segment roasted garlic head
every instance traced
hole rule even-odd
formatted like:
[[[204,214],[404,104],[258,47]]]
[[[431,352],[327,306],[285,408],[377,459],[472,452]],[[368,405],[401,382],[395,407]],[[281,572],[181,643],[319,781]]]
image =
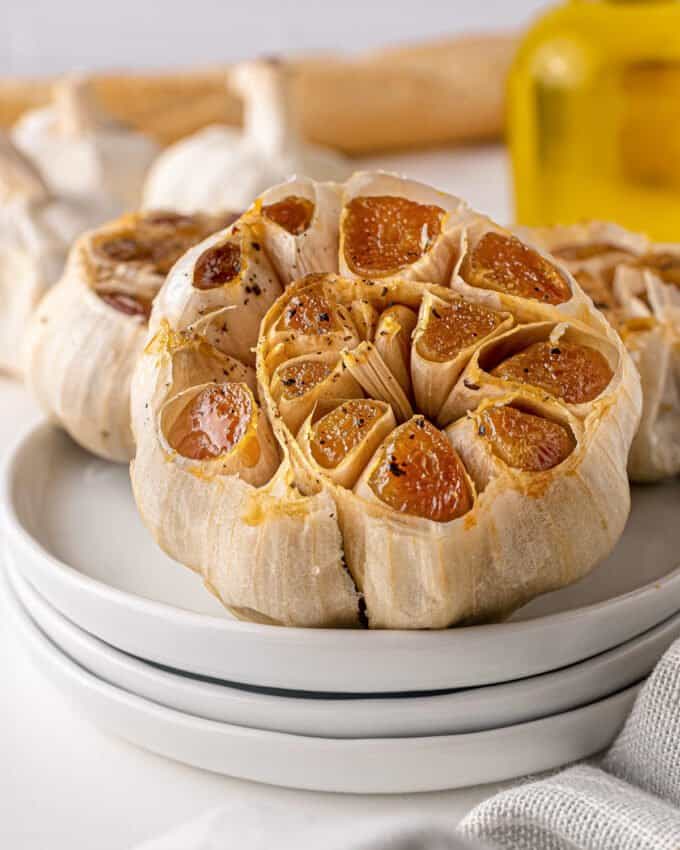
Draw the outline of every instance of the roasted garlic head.
[[[137,452],[130,471],[138,507],[158,544],[174,558],[200,573],[211,590],[240,618],[284,625],[437,628],[504,617],[536,595],[578,580],[612,549],[630,510],[626,462],[641,406],[638,375],[620,340],[563,267],[452,197],[412,181],[381,173],[353,175],[343,186],[300,180],[270,189],[230,228],[191,250],[173,269],[155,301],[147,343],[133,377],[131,411]]]
[[[211,216],[190,216],[158,211],[124,216],[110,224],[81,236],[72,247],[63,276],[38,305],[30,324],[25,347],[25,369],[28,385],[47,414],[58,422],[83,447],[107,459],[124,462],[132,458],[134,446],[130,427],[129,396],[130,381],[136,359],[144,344],[152,302],[174,262],[192,246],[235,219],[235,215]]]
[[[527,237],[535,241],[567,267],[621,336],[640,374],[643,394],[643,410],[639,429],[634,439],[629,459],[629,476],[635,481],[653,481],[680,474],[680,245],[652,243],[643,235],[630,232],[610,223],[592,222],[584,224],[526,231]]]

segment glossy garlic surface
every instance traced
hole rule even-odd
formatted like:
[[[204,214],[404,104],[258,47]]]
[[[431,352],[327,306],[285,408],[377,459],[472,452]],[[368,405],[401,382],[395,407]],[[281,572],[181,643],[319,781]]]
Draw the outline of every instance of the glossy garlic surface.
[[[563,262],[620,335],[640,374],[643,394],[643,407],[640,426],[632,445],[629,461],[629,473],[632,480],[654,481],[680,474],[680,244],[653,243],[644,236],[605,222],[590,222],[581,225],[539,229],[527,232],[527,236]]]

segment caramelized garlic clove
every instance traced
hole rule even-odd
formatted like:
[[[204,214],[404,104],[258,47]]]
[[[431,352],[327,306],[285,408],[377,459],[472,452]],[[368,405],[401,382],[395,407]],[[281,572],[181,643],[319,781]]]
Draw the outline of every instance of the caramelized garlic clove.
[[[169,274],[155,301],[155,308],[151,318],[151,332],[156,332],[161,317],[168,321],[173,329],[196,327],[220,350],[250,364],[254,363],[253,349],[257,341],[260,320],[281,292],[281,285],[253,230],[240,219],[224,232],[216,233],[185,254]]]
[[[270,351],[278,350],[288,357],[317,352],[337,352],[359,344],[360,336],[349,310],[337,301],[335,295],[329,288],[327,275],[304,279],[287,300],[278,303],[265,336],[265,342]]]
[[[532,344],[503,360],[491,371],[492,375],[510,383],[530,385],[572,405],[577,405],[592,401],[603,393],[609,385],[613,376],[613,372],[603,354],[594,348],[578,342],[544,340]]]
[[[352,488],[368,462],[380,444],[396,426],[396,421],[391,407],[384,402],[366,398],[344,400],[332,403],[331,409],[327,410],[329,404],[320,403],[304,424],[298,436],[298,441],[308,462],[318,469],[334,483],[348,489]]]
[[[480,344],[510,328],[514,322],[511,314],[493,311],[481,304],[470,303],[459,297],[448,303],[427,292],[422,301],[411,352],[411,371],[417,408],[428,417],[444,425],[449,423],[441,412],[450,393],[473,352]]]
[[[472,508],[474,501],[474,488],[459,455],[444,434],[437,429],[422,416],[415,416],[395,429],[384,441],[368,464],[355,488],[355,493],[363,498],[379,502],[397,513],[441,523],[448,523],[462,516]]]
[[[272,397],[276,401],[282,420],[295,436],[316,403],[322,400],[357,398],[363,395],[361,387],[335,352],[304,355],[287,360],[277,367],[272,376],[270,389]]]
[[[308,179],[297,179],[269,189],[257,200],[253,212],[262,231],[263,244],[284,286],[320,269],[334,274],[338,269],[338,225],[341,203],[339,192],[334,184],[317,183]]]
[[[510,392],[520,391],[529,397],[540,399],[548,397],[560,399],[578,415],[586,415],[594,401],[616,390],[629,364],[622,362],[621,354],[614,343],[593,333],[589,328],[572,323],[543,322],[531,325],[521,325],[485,343],[474,353],[440,412],[440,420],[451,422],[478,406],[486,398],[498,398]]]
[[[563,304],[572,298],[572,289],[569,282],[560,270],[542,255],[511,234],[495,229],[489,229],[472,239],[468,233],[469,243],[468,252],[461,267],[461,276],[470,286],[501,293],[512,298],[534,301],[554,306]]]
[[[190,470],[194,469],[203,476],[220,475],[237,475],[243,480],[255,486],[262,486],[272,478],[278,468],[280,459],[277,445],[266,417],[262,415],[248,384],[235,382],[211,383],[194,385],[167,400],[160,410],[160,430],[168,451],[175,453],[177,461]]]
[[[568,459],[577,448],[577,434],[583,434],[577,422],[555,403],[532,403],[521,397],[508,398],[497,403],[489,402],[473,413],[446,428],[447,436],[463,458],[479,492],[483,492],[493,480],[510,472],[514,476],[524,476],[528,487],[535,474],[548,472]]]
[[[453,270],[460,258],[463,202],[458,198],[435,191],[421,183],[383,173],[357,173],[345,183],[340,224],[339,268],[342,276],[363,278],[385,278],[395,276],[447,285]]]

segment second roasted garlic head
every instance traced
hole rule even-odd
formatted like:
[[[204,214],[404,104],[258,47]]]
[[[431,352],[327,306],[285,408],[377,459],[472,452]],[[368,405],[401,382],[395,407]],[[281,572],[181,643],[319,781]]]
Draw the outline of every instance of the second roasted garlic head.
[[[621,342],[564,269],[456,199],[423,185],[384,174],[358,174],[341,186],[299,180],[268,190],[233,227],[191,250],[174,269],[156,299],[147,344],[134,374],[131,409],[137,449],[131,475],[138,507],[157,541],[171,556],[200,573],[213,592],[241,618],[270,623],[306,626],[368,625],[377,628],[433,628],[503,617],[536,595],[580,579],[611,549],[623,529],[630,505],[625,463],[640,411],[639,378]]]
[[[173,264],[188,248],[233,220],[234,216],[185,216],[163,211],[125,216],[102,228],[85,233],[73,245],[61,280],[46,295],[35,310],[29,325],[25,347],[24,366],[28,385],[45,411],[85,448],[107,459],[126,462],[133,454],[129,407],[129,386],[135,361],[144,344],[152,301]]]
[[[653,481],[680,474],[680,244],[651,243],[645,236],[627,231],[613,224],[598,222],[541,229],[526,232],[530,237],[570,269],[583,288],[621,336],[640,374],[643,394],[643,408],[640,426],[633,442],[629,459],[629,473],[632,480]]]

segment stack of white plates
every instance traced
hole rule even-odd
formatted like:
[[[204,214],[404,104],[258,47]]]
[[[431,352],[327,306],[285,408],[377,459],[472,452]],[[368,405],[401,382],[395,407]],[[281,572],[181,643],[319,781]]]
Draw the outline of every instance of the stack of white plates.
[[[593,574],[579,584],[536,600],[504,624],[417,633],[286,629],[234,621],[204,589],[197,577],[160,554],[141,524],[132,499],[126,469],[94,459],[47,425],[28,432],[10,455],[4,478],[7,605],[36,662],[65,690],[84,714],[106,729],[152,751],[197,766],[239,777],[296,787],[353,792],[397,792],[431,790],[506,779],[590,755],[606,746],[620,729],[641,682],[680,630],[680,565],[679,482],[633,490],[633,513],[618,548]]]

